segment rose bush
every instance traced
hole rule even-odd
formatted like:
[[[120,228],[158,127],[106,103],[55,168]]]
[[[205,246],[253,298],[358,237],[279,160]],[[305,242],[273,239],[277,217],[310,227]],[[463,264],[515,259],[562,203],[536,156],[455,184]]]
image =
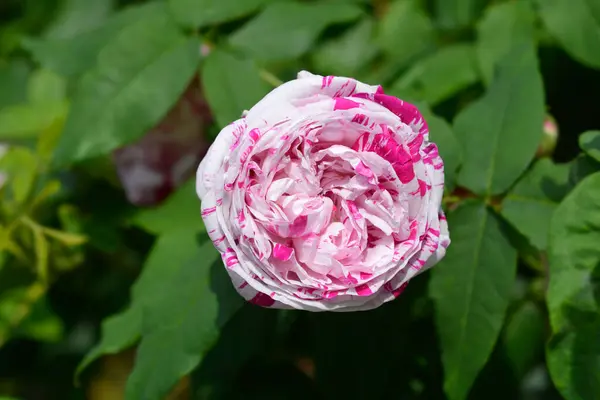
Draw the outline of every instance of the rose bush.
[[[380,86],[370,86],[350,78],[314,75],[303,71],[293,80],[275,89],[240,118],[221,131],[200,165],[197,174],[197,192],[202,202],[202,214],[209,236],[218,250],[237,290],[246,300],[265,307],[347,311],[372,309],[398,296],[412,277],[433,265],[443,257],[450,242],[446,220],[440,208],[444,185],[443,163],[435,144],[430,142],[427,124],[415,106],[385,94]]]
[[[497,399],[600,400],[599,360],[600,297],[596,296],[600,261],[600,130],[593,101],[600,89],[600,18],[590,1],[551,0],[311,1],[72,0],[0,1],[0,287],[0,398],[185,399],[315,399],[344,398],[436,400]],[[201,202],[195,192],[197,167],[220,131],[224,130],[199,171]],[[365,310],[401,293],[401,298],[366,312],[307,312],[303,310]],[[443,207],[452,243],[439,210],[442,172],[443,161]],[[384,92],[356,81],[380,84]],[[396,98],[418,104],[419,112]]]

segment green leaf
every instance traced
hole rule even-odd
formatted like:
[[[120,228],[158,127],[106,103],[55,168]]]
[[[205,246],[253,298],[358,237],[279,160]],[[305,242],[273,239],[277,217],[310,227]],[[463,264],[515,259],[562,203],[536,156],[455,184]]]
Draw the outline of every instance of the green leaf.
[[[48,103],[26,104],[10,106],[0,110],[0,139],[4,140],[13,139],[28,139],[37,137],[43,131],[52,127],[53,123],[59,118],[64,116],[67,112],[69,105],[65,102],[46,102]]]
[[[400,67],[426,51],[434,45],[434,27],[430,19],[422,9],[419,2],[415,0],[403,0],[393,2],[388,10],[384,15],[378,27],[376,39],[376,43],[393,59],[395,64]]]
[[[525,40],[529,40],[533,37],[534,31],[534,22],[535,16],[529,2],[525,1],[512,2],[493,5],[487,10],[485,15],[477,26],[478,38],[476,44],[476,49],[478,61],[483,79],[486,84],[491,84],[496,66],[515,44]]]
[[[223,127],[240,118],[244,110],[249,109],[269,92],[269,86],[261,79],[259,70],[252,61],[216,48],[207,58],[203,64],[201,75],[206,98],[219,126]]]
[[[549,285],[547,295],[548,306],[553,331],[557,333],[564,327],[568,325],[568,318],[565,314],[564,305],[571,304],[582,310],[600,313],[600,307],[597,296],[597,280],[600,273],[600,210],[600,173],[596,173],[585,178],[564,200],[556,210],[552,218],[549,241]]]
[[[578,323],[576,327],[554,336],[548,344],[546,356],[549,370],[555,386],[566,400],[582,400],[595,399],[600,391],[600,343],[600,317],[596,315],[589,315],[585,320]]]
[[[132,306],[140,306],[144,305],[148,302],[154,302],[158,293],[163,293],[163,285],[167,282],[171,281],[177,276],[186,262],[198,253],[197,235],[197,231],[193,230],[179,230],[175,231],[171,231],[158,237],[145,263],[142,274],[132,288]]]
[[[433,114],[428,108],[419,106],[419,108],[429,127],[430,140],[438,146],[439,153],[444,163],[445,186],[450,190],[455,185],[456,173],[462,162],[462,152],[459,143],[454,134],[450,125],[444,119]]]
[[[153,15],[166,13],[165,5],[161,2],[154,1],[138,6],[128,7],[109,19],[102,25],[94,29],[87,30],[69,38],[49,38],[45,39],[27,38],[23,40],[23,47],[31,53],[33,58],[43,66],[65,76],[78,75],[93,67],[102,48],[117,37],[122,29],[138,21],[149,18]]]
[[[33,305],[30,313],[18,327],[15,331],[15,336],[22,336],[31,338],[39,341],[50,342],[56,342],[63,337],[64,327],[62,321],[52,310],[44,296]]]
[[[162,281],[160,290],[153,293],[154,299],[145,305],[142,332],[142,339],[137,351],[135,367],[127,382],[126,391],[126,398],[137,399],[162,399],[180,378],[194,369],[218,339],[220,331],[229,320],[240,308],[243,302],[241,298],[235,291],[219,257],[211,242],[207,242],[199,248],[196,248],[196,254],[182,265],[178,274],[171,279]]]
[[[466,27],[476,20],[486,0],[435,0],[434,7],[436,18],[440,26],[444,29],[456,29]]]
[[[466,398],[472,384],[489,357],[500,332],[506,309],[513,290],[516,268],[516,253],[503,233],[500,220],[481,203],[475,202],[468,202],[449,214],[448,221],[452,231],[452,243],[443,261],[433,268],[429,291],[435,305],[436,313],[436,324],[442,350],[442,359],[445,372],[444,388],[449,400],[460,400]]]
[[[591,67],[600,68],[600,34],[600,3],[594,0],[536,0],[539,12],[548,30],[560,43],[569,54],[578,61]]]
[[[43,69],[40,69],[31,74],[28,84],[28,99],[30,104],[41,104],[53,102],[62,102],[66,97],[66,81],[60,76],[51,71]]]
[[[507,323],[502,338],[506,355],[516,377],[520,380],[524,377],[535,364],[544,350],[543,345],[545,338],[545,320],[544,316],[538,307],[532,301],[527,301],[521,305],[511,317]]]
[[[341,36],[328,40],[312,53],[312,61],[318,71],[326,75],[348,76],[352,76],[362,67],[371,61],[376,55],[378,50],[372,45],[372,38],[374,23],[371,18],[364,18]]]
[[[424,101],[431,105],[435,105],[473,84],[479,80],[473,47],[465,44],[458,44],[445,47],[418,62],[393,84],[389,90],[390,94],[400,97],[405,97]]]
[[[0,160],[0,171],[7,175],[7,187],[10,191],[13,200],[19,204],[25,201],[29,195],[33,186],[37,171],[38,166],[36,157],[30,150],[23,147],[11,147],[5,155]]]
[[[464,163],[458,176],[458,184],[467,188],[479,195],[493,195],[505,192],[525,170],[533,158],[542,137],[542,126],[545,112],[543,84],[537,65],[536,54],[532,44],[518,46],[508,53],[499,67],[497,77],[484,96],[461,111],[454,121],[454,131],[462,145],[464,153]]]
[[[117,315],[110,317],[104,321],[101,341],[88,353],[77,369],[76,376],[78,375],[93,362],[105,354],[114,354],[127,348],[137,341],[142,332],[142,313],[146,304],[153,302],[157,294],[165,291],[164,284],[174,279],[179,273],[182,267],[198,251],[196,232],[192,230],[176,230],[160,236],[156,241],[146,261],[141,275],[132,288],[132,300],[128,309]]]
[[[86,355],[77,368],[75,374],[75,379],[78,380],[82,372],[95,361],[105,355],[112,354],[116,354],[133,345],[139,339],[141,332],[141,320],[142,316],[140,307],[131,307],[118,314],[109,317],[103,321],[102,326],[101,340]]]
[[[29,67],[27,63],[21,60],[13,60],[9,62],[0,61],[0,89],[0,110],[7,106],[26,102],[26,89],[29,72]]]
[[[162,234],[177,230],[186,230],[191,231],[204,232],[205,230],[200,214],[200,203],[195,192],[195,180],[191,179],[168,198],[165,202],[155,209],[146,209],[139,212],[133,219],[134,224],[154,234]]]
[[[564,200],[554,213],[551,223],[549,246],[549,282],[547,294],[547,301],[551,324],[554,335],[547,348],[548,365],[556,387],[567,400],[582,400],[594,398],[600,391],[600,310],[600,248],[598,244],[600,240],[600,172],[585,177]]]
[[[511,190],[503,201],[501,214],[507,220],[539,250],[546,250],[551,218],[558,205],[569,189],[568,179],[570,164],[555,164],[549,159],[545,158],[537,161],[534,165]]]
[[[117,37],[100,51],[96,67],[83,77],[73,101],[71,111],[55,153],[55,162],[63,164],[105,154],[139,138],[163,118],[183,92],[199,64],[198,39],[185,37],[167,15],[158,13],[150,16],[124,28]]]
[[[445,185],[449,188],[455,187],[456,173],[462,162],[462,152],[458,142],[449,124],[443,119],[436,116],[428,118],[428,122],[431,140],[438,146],[440,155],[444,161]]]
[[[582,150],[591,157],[600,163],[600,131],[587,131],[579,136],[579,144]]]
[[[64,113],[58,115],[50,126],[40,132],[37,139],[36,152],[42,164],[47,166],[52,160],[54,151],[62,133],[64,126],[64,124],[68,114],[69,105],[66,101],[64,104]]]
[[[59,120],[64,118],[68,110],[68,103],[65,99],[66,95],[66,83],[63,78],[47,70],[42,69],[33,73],[28,81],[27,92],[28,102],[9,106],[0,110],[0,139],[26,139],[36,137],[53,126]]]
[[[56,39],[72,38],[77,35],[98,27],[105,21],[114,8],[115,0],[97,0],[93,1],[85,0],[67,0],[62,2],[58,17],[54,19],[51,26],[46,29],[44,37]]]
[[[9,290],[4,290],[0,295],[0,346],[4,345],[10,337],[18,335],[31,337],[36,339],[53,341],[62,334],[62,323],[53,315],[44,302],[45,286],[39,282],[35,282],[28,286],[16,287]],[[33,312],[37,313],[32,317],[32,316]]]
[[[168,0],[170,8],[175,18],[183,25],[187,27],[194,28],[231,21],[243,17],[256,11],[273,0],[246,0],[242,1],[236,0]]]
[[[360,8],[351,4],[315,3],[277,2],[270,5],[260,14],[230,36],[231,44],[247,52],[255,58],[268,61],[286,60],[296,58],[307,52],[323,30],[331,24],[349,22],[358,18],[362,12]]]

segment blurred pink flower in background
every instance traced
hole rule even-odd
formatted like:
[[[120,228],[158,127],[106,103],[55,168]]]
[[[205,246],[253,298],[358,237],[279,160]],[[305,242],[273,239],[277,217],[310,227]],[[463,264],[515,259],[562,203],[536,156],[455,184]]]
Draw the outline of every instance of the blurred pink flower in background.
[[[198,163],[210,145],[206,137],[207,130],[212,122],[210,111],[201,91],[201,86],[198,79],[194,79],[178,102],[162,121],[137,142],[114,151],[113,157],[118,174],[128,199],[131,203],[141,206],[150,206],[155,205],[164,199],[180,185],[192,176]]]

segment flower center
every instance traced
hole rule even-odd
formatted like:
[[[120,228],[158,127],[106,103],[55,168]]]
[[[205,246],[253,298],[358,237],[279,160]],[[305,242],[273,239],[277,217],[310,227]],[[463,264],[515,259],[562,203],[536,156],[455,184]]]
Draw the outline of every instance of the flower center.
[[[413,164],[407,149],[395,142],[393,138],[368,133],[353,134],[354,142],[342,144],[327,142],[327,135],[317,135],[312,138],[301,136],[291,141],[289,147],[277,157],[266,150],[252,154],[247,165],[247,182],[245,203],[259,229],[263,230],[272,242],[271,262],[284,274],[293,270],[292,266],[299,265],[308,273],[322,278],[324,282],[346,284],[348,279],[373,273],[373,266],[383,265],[393,258],[396,243],[409,237],[411,230],[407,215],[410,204],[406,198],[400,195],[404,181],[414,177]]]

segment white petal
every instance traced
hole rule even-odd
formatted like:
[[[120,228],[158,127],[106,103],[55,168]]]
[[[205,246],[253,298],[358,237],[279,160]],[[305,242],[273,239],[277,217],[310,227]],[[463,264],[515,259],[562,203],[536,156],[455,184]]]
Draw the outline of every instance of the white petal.
[[[242,120],[238,120],[222,129],[209,149],[198,168],[196,176],[196,189],[198,197],[202,200],[206,193],[213,188],[213,183],[217,175],[222,176],[223,172],[222,170],[223,164],[228,154],[233,143],[237,140],[236,133],[243,129],[245,124]]]
[[[249,128],[269,126],[289,118],[304,117],[303,113],[294,103],[300,99],[308,99],[316,95],[339,96],[347,96],[358,93],[367,93],[372,94],[377,92],[379,87],[364,84],[351,78],[339,77],[324,77],[304,71],[298,74],[298,79],[287,82],[276,88],[268,94],[258,103],[250,109],[247,115],[247,120]]]

